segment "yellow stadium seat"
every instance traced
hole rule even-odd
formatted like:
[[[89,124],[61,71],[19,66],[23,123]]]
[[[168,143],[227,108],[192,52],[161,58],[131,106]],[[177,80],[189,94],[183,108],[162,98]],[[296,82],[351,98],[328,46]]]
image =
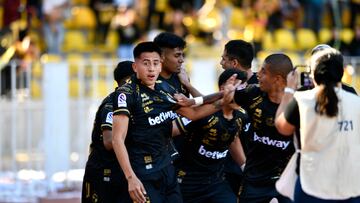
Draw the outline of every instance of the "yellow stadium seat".
[[[279,29],[275,31],[274,32],[274,38],[276,45],[277,48],[281,50],[287,50],[292,51],[296,50],[296,46],[294,34],[289,30],[285,29]]]
[[[230,28],[235,28],[240,29],[244,28],[246,23],[244,14],[242,10],[243,9],[237,8],[233,8],[231,13],[230,24]]]
[[[295,52],[286,52],[283,54],[286,54],[291,60],[293,64],[293,66],[297,65],[301,65],[303,64],[301,58],[299,54]]]
[[[89,1],[91,0],[71,0],[71,5],[89,5]]]
[[[103,80],[101,79],[96,82],[94,81],[91,82],[90,92],[89,96],[95,96],[96,93],[96,97],[101,97],[101,98],[106,96],[110,93],[109,89],[113,87],[108,87],[106,80]],[[95,87],[96,85],[96,89]]]
[[[69,75],[72,76],[77,76],[79,72],[80,68],[80,66],[84,64],[84,58],[82,54],[72,53],[71,53],[67,55],[67,58],[66,58],[69,65]]]
[[[73,18],[74,18],[73,20],[75,28],[84,28],[91,29],[95,28],[96,24],[96,20],[95,15],[91,9],[89,7],[85,6],[81,6],[79,7],[73,7],[72,10],[74,10]]]
[[[66,32],[65,33],[63,45],[63,49],[65,52],[70,51],[85,51],[87,47],[87,43],[86,36],[80,31],[75,30],[71,30]]]
[[[119,38],[118,33],[114,30],[110,30],[106,38],[105,47],[104,45],[103,51],[108,52],[115,52],[117,50],[119,43]]]
[[[33,63],[31,71],[32,75],[32,76],[34,79],[38,79],[42,78],[43,72],[43,71],[40,61],[36,61],[34,62]]]
[[[349,28],[344,28],[346,29],[342,29],[340,32],[341,38],[344,42],[349,44],[352,40],[354,36],[354,32],[353,30]]]
[[[317,38],[315,33],[310,29],[301,28],[303,29],[298,29],[296,32],[297,43],[297,47],[301,50],[305,51],[311,49],[317,45]]]
[[[331,30],[327,28],[322,28],[319,32],[319,43],[326,43],[331,40],[332,36],[333,35]]]
[[[61,62],[62,58],[60,55],[54,54],[44,54],[40,57],[40,61],[43,63],[56,62]]]
[[[78,80],[76,79],[70,79],[69,84],[69,96],[72,98],[78,98],[80,94],[80,85]]]
[[[258,52],[257,55],[257,59],[259,63],[259,64],[263,63],[263,62],[267,56],[268,56],[274,52],[268,50],[266,51],[267,50],[262,50]]]
[[[30,92],[32,99],[37,99],[41,98],[42,94],[42,89],[40,84],[39,81],[35,80],[31,80],[30,86],[31,84]]]
[[[264,50],[274,50],[276,49],[274,41],[273,34],[270,32],[266,32],[263,37],[262,40],[262,46]]]

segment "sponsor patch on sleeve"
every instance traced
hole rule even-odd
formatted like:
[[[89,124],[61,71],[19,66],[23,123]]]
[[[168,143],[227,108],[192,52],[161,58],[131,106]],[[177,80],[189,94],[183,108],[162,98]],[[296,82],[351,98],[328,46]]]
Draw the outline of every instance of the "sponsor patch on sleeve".
[[[242,90],[246,88],[247,87],[247,83],[243,83],[239,85],[238,85],[236,89],[237,90]]]
[[[183,117],[181,117],[182,122],[184,126],[185,126],[192,122],[190,119]]]
[[[124,93],[120,93],[118,97],[118,107],[126,107],[127,106],[126,99],[126,95]]]
[[[112,125],[113,121],[113,112],[109,112],[106,117],[106,123],[111,123]]]

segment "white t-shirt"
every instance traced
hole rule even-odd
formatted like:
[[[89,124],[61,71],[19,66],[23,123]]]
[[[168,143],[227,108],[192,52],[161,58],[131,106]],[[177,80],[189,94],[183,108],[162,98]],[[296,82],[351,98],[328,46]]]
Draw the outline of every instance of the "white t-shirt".
[[[299,107],[300,119],[301,148],[300,169],[300,177],[302,188],[307,194],[323,199],[327,199],[340,200],[360,196],[360,97],[354,94],[349,93],[339,88],[335,88],[339,101],[338,105],[339,111],[338,116],[330,118],[324,115],[320,115],[315,112],[315,107],[316,95],[320,88],[316,87],[314,89],[302,92],[298,92],[294,95]]]

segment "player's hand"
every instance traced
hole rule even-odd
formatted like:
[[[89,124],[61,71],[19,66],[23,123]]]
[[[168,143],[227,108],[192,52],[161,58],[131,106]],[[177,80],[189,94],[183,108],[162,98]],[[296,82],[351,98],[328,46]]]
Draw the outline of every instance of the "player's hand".
[[[191,99],[180,93],[181,94],[174,94],[174,98],[177,100],[177,104],[183,107],[187,107],[191,106],[195,104],[195,101],[192,99]]]
[[[287,87],[291,88],[295,90],[296,90],[298,86],[298,82],[299,74],[297,70],[295,70],[291,71],[289,74],[288,72],[287,79]]]
[[[241,80],[236,80],[237,75],[235,74],[234,73],[226,82],[223,91],[224,95],[221,101],[222,106],[223,105],[231,103],[233,100],[236,88],[241,84]]]
[[[141,203],[145,203],[146,201],[146,197],[145,199],[146,192],[144,187],[140,180],[135,176],[128,179],[128,190],[131,198],[134,202]]]
[[[180,72],[177,74],[179,79],[181,83],[182,84],[187,87],[190,83],[190,80],[188,74],[187,75],[186,71],[184,67],[181,67]]]

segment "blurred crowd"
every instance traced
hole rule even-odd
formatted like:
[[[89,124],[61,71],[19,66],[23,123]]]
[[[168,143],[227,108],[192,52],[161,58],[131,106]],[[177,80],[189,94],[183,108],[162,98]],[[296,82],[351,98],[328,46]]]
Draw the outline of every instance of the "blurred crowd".
[[[253,42],[257,52],[270,47],[264,47],[264,35],[284,29],[294,34],[301,29],[305,29],[314,35],[316,42],[327,43],[340,49],[344,55],[360,55],[359,41],[360,37],[360,29],[358,17],[360,10],[360,0],[355,0],[1,0],[1,11],[0,38],[5,39],[7,34],[11,33],[13,41],[22,41],[28,35],[30,40],[28,48],[33,46],[39,50],[35,53],[65,54],[69,52],[88,52],[93,50],[105,52],[120,58],[130,58],[132,49],[135,42],[150,38],[163,30],[173,32],[190,42],[198,40],[208,45],[212,45],[216,43],[238,38]],[[3,54],[8,47],[14,43],[7,39],[7,43],[1,42],[0,54]]]

